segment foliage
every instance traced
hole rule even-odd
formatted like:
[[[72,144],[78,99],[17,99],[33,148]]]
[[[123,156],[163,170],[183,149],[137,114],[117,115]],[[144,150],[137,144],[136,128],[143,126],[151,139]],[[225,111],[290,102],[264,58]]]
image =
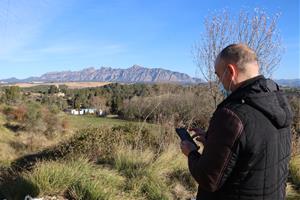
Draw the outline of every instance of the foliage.
[[[59,88],[55,85],[51,85],[48,91],[48,94],[54,94],[59,92]]]
[[[4,99],[7,104],[12,104],[18,102],[19,99],[20,101],[21,95],[20,88],[17,86],[11,86],[7,88],[6,87],[4,95]]]
[[[87,129],[79,131],[74,137],[52,149],[42,152],[44,157],[39,157],[31,171],[21,171],[17,178],[9,177],[0,181],[0,192],[5,198],[14,199],[18,195],[21,199],[23,193],[21,192],[22,188],[27,188],[27,191],[34,196],[53,195],[62,195],[67,198],[76,199],[169,199],[184,198],[194,193],[196,189],[196,184],[188,174],[184,156],[178,156],[178,149],[171,143],[158,150],[161,142],[166,144],[166,140],[161,140],[159,134],[151,133],[147,128],[142,130],[138,127],[131,124],[121,126],[116,126],[111,128],[93,129]],[[175,190],[180,185],[181,191]],[[175,178],[182,175],[184,179]],[[137,140],[140,130],[141,136]],[[156,141],[151,144],[149,141]]]
[[[16,106],[8,106],[4,107],[2,111],[5,115],[8,121],[6,125],[9,128],[13,129],[14,131],[23,130],[33,133],[43,133],[49,136],[56,132],[60,132],[62,125],[61,121],[58,117],[59,112],[58,108],[54,105],[48,107],[44,107],[40,104],[35,102],[30,102],[26,103],[20,104]]]
[[[204,93],[196,94],[192,92],[187,92],[180,94],[169,94],[151,97],[135,97],[130,100],[124,101],[124,106],[122,112],[124,118],[127,119],[134,120],[138,119],[144,121],[144,120],[162,124],[169,123],[173,124],[174,126],[197,127],[208,127],[208,120],[213,110],[211,106],[209,106],[210,102],[205,97],[205,91],[202,92]]]

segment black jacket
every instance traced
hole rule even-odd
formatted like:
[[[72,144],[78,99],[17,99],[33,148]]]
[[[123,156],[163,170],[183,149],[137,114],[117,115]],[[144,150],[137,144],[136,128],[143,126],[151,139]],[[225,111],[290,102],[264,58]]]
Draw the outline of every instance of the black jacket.
[[[283,92],[279,90],[279,86],[270,79],[266,79],[262,76],[258,76],[245,82],[218,106],[211,120],[207,133],[206,143],[202,156],[196,151],[192,151],[188,157],[188,161],[189,169],[192,175],[199,184],[197,200],[233,200],[237,199],[244,200],[278,200],[285,199],[286,180],[288,175],[288,164],[290,159],[291,143],[291,134],[290,127],[292,119],[291,109]]]

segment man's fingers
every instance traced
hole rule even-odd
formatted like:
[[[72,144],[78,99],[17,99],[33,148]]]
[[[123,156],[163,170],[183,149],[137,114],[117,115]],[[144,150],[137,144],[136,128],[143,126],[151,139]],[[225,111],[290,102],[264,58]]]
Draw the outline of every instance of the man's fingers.
[[[192,138],[205,137],[205,134],[201,133],[197,133],[191,136]]]
[[[206,134],[206,133],[203,129],[199,128],[192,128],[188,130],[191,131],[195,132],[195,134],[191,137],[194,138],[198,136],[203,136],[203,138]]]
[[[202,143],[204,143],[206,141],[204,137],[197,137],[196,140]]]
[[[187,146],[191,144],[192,144],[192,143],[186,140],[182,141],[181,140],[180,146],[182,147]]]

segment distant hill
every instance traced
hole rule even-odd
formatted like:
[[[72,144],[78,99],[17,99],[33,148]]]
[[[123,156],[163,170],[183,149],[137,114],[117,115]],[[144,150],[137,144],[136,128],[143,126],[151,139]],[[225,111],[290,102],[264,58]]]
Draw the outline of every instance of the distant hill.
[[[277,82],[277,83],[282,86],[293,87],[300,87],[300,79],[279,79],[275,81]]]
[[[168,70],[160,68],[148,68],[137,65],[133,65],[132,67],[125,69],[106,67],[102,67],[98,69],[93,67],[84,69],[79,71],[70,71],[52,72],[46,73],[39,77],[31,77],[24,79],[20,79],[12,78],[0,80],[0,83],[6,83],[10,84],[15,83],[30,83],[34,82],[40,83],[63,82],[108,82],[131,83],[164,83],[168,82],[184,84],[191,84],[204,83],[204,81],[198,78],[193,78],[186,74]],[[279,79],[275,80],[279,85],[289,87],[300,87],[300,79]]]
[[[96,69],[92,67],[88,68],[78,71],[72,71],[52,72],[46,73],[39,77],[32,77],[20,80],[15,78],[1,80],[2,83],[6,83],[39,82],[86,82],[84,81],[106,82],[134,83],[138,82],[151,83],[160,82],[158,83],[166,82],[170,82],[186,84],[200,83],[202,80],[197,78],[193,78],[186,74],[163,69],[161,68],[147,68],[135,65],[127,69],[116,69],[108,67],[101,67],[100,69]]]

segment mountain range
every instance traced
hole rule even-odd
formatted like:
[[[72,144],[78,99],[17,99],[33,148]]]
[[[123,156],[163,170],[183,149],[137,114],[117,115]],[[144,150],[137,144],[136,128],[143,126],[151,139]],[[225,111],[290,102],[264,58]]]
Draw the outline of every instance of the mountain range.
[[[7,79],[0,80],[0,83],[19,83],[42,82],[106,82],[133,83],[159,83],[168,82],[186,84],[192,84],[203,83],[204,81],[198,78],[194,78],[184,73],[177,72],[164,69],[160,68],[148,68],[137,65],[133,65],[132,67],[125,69],[106,67],[102,67],[98,69],[92,67],[88,68],[78,71],[70,71],[52,72],[46,73],[38,77],[31,77],[24,79],[11,78]],[[300,87],[300,79],[279,79],[275,81],[280,85],[290,87]]]
[[[20,79],[12,78],[0,80],[3,83],[12,83],[35,82],[85,82],[89,81],[102,82],[110,82],[131,83],[142,82],[146,83],[163,82],[170,82],[188,84],[199,83],[203,81],[197,78],[193,78],[186,74],[163,69],[161,68],[147,68],[137,65],[133,65],[132,67],[125,69],[118,69],[107,67],[101,67],[100,69],[96,69],[93,67],[88,68],[78,71],[72,71],[52,72],[46,73],[39,77],[31,77],[24,79]]]
[[[282,86],[291,87],[300,87],[300,79],[279,79],[275,81],[277,82],[277,83]]]

